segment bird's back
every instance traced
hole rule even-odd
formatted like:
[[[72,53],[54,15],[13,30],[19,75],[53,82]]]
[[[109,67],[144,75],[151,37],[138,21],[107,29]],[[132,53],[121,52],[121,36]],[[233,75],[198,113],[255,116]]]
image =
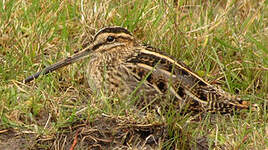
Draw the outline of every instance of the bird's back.
[[[174,104],[178,105],[180,109],[181,108],[186,108],[190,111],[199,112],[203,111],[207,111],[225,113],[230,113],[238,109],[246,109],[249,107],[243,101],[236,97],[228,93],[217,87],[213,86],[201,78],[186,65],[182,62],[178,61],[157,49],[147,45],[143,45],[136,48],[135,53],[125,58],[125,59],[118,69],[120,73],[125,75],[121,85],[123,85],[123,88],[128,90],[127,95],[143,95],[141,101],[144,101],[144,97],[149,101],[158,98],[160,99],[167,98],[166,94],[171,95],[175,100]]]

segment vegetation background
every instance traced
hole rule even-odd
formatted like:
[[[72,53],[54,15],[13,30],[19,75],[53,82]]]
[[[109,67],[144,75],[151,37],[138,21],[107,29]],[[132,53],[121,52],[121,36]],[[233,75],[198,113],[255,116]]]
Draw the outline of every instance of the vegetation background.
[[[268,88],[268,0],[232,0],[224,1],[202,0],[111,0],[104,1],[98,0],[55,0],[51,1],[33,0],[1,0],[0,5],[0,129],[0,149],[83,149],[91,146],[92,149],[118,147],[123,149],[131,148],[144,149],[148,148],[169,149],[263,149],[268,148],[267,106]],[[143,118],[134,113],[120,100],[103,95],[94,94],[84,83],[84,63],[80,62],[40,78],[28,84],[20,82],[26,77],[47,66],[80,50],[91,41],[95,32],[103,27],[115,25],[125,27],[131,31],[141,42],[150,44],[161,49],[183,61],[201,76],[213,84],[219,84],[227,91],[258,105],[260,110],[245,112],[231,116],[225,115],[207,116],[200,121],[189,121],[190,116],[181,116],[174,111],[163,119],[157,118],[150,114]],[[156,140],[149,145],[142,142],[142,137],[144,133],[153,135]],[[112,144],[112,136],[117,142]],[[161,135],[154,132],[161,131]],[[138,131],[144,131],[141,135]]]

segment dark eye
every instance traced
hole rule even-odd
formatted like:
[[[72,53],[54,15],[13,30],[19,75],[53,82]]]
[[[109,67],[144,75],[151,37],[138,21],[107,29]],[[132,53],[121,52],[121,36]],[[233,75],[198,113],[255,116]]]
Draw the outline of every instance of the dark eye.
[[[112,36],[108,36],[107,38],[107,42],[113,42],[115,39],[116,38]]]

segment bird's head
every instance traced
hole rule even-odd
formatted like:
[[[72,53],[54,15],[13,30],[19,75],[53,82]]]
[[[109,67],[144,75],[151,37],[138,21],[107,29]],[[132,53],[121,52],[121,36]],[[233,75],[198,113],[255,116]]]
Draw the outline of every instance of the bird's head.
[[[41,74],[46,74],[53,71],[73,63],[76,62],[81,59],[90,56],[91,54],[102,53],[116,53],[116,51],[121,49],[128,50],[134,50],[127,47],[129,47],[135,45],[135,40],[133,36],[127,29],[120,27],[107,27],[102,29],[96,33],[93,39],[93,42],[90,44],[85,48],[72,56],[66,58],[52,65],[47,67],[41,71],[31,76],[30,76],[24,80],[24,83],[30,82],[32,80],[36,78]]]
[[[108,27],[101,29],[99,32],[98,31],[94,37],[93,41],[89,50],[89,51],[96,52],[105,52],[117,47],[134,45],[135,41],[133,36],[127,29],[120,27]]]

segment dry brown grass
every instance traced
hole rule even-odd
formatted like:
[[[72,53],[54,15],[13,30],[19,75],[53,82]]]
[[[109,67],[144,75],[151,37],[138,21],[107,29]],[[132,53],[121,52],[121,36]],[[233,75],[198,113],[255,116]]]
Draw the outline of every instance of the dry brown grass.
[[[75,149],[110,149],[115,147],[125,149],[162,149],[190,149],[196,146],[200,149],[267,149],[267,119],[268,67],[268,15],[267,2],[246,0],[240,1],[224,1],[220,2],[207,0],[199,1],[141,1],[137,0],[97,1],[37,1],[11,0],[0,2],[1,11],[0,38],[0,103],[0,113],[1,117],[0,128],[0,149],[70,149],[76,140]],[[60,59],[70,55],[87,45],[96,31],[100,28],[111,25],[117,25],[125,27],[132,31],[137,38],[144,42],[157,47],[182,60],[207,80],[220,84],[229,92],[239,95],[260,106],[260,110],[256,112],[245,112],[232,116],[208,115],[197,122],[192,120],[187,116],[181,116],[171,109],[168,115],[158,116],[154,115],[153,111],[142,117],[130,106],[125,105],[124,100],[112,98],[104,94],[97,94],[86,86],[83,67],[87,62],[80,62],[38,79],[31,83],[26,85],[20,82],[27,76]]]

